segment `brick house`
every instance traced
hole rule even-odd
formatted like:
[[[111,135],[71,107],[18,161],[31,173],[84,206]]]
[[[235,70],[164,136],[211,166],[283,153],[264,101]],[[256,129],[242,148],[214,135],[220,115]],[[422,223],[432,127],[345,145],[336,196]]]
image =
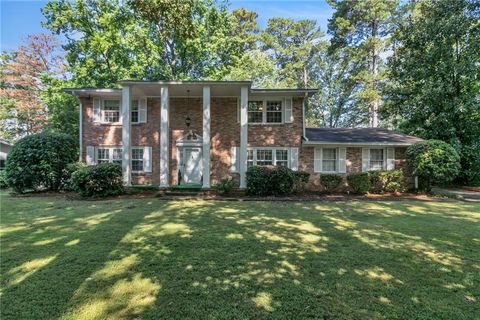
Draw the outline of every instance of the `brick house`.
[[[305,128],[305,99],[315,93],[316,89],[253,89],[250,81],[119,81],[120,89],[101,89],[85,88],[64,90],[80,99],[80,158],[88,164],[107,162],[117,162],[122,165],[124,185],[139,184],[158,185],[162,188],[180,184],[199,184],[207,189],[224,177],[231,176],[239,180],[241,189],[246,187],[245,177],[248,166],[269,164],[287,166],[294,170],[304,170],[311,173],[311,188],[319,183],[319,173],[343,173],[384,169],[389,170],[404,166],[405,147],[421,139],[383,129],[371,128],[345,129],[317,128]]]

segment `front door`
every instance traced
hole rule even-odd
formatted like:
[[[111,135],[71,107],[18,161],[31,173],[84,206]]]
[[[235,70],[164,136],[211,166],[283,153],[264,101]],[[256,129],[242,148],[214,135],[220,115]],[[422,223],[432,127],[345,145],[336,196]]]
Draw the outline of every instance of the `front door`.
[[[184,162],[183,171],[183,183],[201,183],[202,165],[202,155],[201,148],[191,148],[185,147],[183,157]]]

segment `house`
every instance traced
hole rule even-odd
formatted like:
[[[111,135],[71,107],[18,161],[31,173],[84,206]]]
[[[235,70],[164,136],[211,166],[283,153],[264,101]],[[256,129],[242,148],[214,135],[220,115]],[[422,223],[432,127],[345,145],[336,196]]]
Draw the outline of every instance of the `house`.
[[[241,189],[246,187],[246,169],[252,165],[268,165],[287,166],[294,170],[304,170],[311,173],[311,186],[319,184],[319,173],[343,173],[384,169],[389,170],[405,166],[405,147],[421,139],[383,129],[371,128],[347,129],[305,128],[305,99],[315,93],[316,89],[252,89],[250,81],[127,81],[119,81],[120,89],[77,88],[64,90],[78,97],[80,104],[80,158],[88,164],[114,162],[122,165],[124,184],[154,184],[163,187],[180,184],[201,184],[205,189],[226,176],[232,176],[239,180]]]
[[[0,170],[4,170],[6,166],[6,159],[9,152],[12,146],[10,142],[4,139],[0,138]]]

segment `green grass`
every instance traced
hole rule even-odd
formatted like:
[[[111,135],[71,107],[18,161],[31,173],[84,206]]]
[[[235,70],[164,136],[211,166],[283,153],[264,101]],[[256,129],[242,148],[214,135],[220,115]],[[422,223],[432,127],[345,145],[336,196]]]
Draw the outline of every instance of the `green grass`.
[[[375,202],[371,201],[286,203],[274,202],[163,201],[158,199],[133,199],[98,201],[68,201],[61,198],[35,197],[15,198],[2,194],[1,202],[1,319],[206,319],[478,319],[480,312],[480,204],[455,202]]]

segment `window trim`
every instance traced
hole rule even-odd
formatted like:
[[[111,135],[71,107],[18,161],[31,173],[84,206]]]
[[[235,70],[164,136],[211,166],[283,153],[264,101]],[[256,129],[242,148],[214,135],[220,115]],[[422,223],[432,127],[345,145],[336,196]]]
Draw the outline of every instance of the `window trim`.
[[[144,147],[131,147],[131,159],[130,161],[132,173],[144,173],[145,171],[145,163],[144,159],[145,155],[145,151]],[[137,161],[141,161],[142,163],[142,170],[133,170],[133,162],[134,160]],[[142,159],[134,159],[133,157],[133,150],[142,150]]]
[[[339,147],[329,146],[325,146],[327,147],[321,146],[323,147],[315,147],[314,150],[314,172],[316,173],[333,174],[340,173],[339,169],[340,165],[339,164],[340,156]],[[323,155],[324,153],[324,149],[331,149],[335,150],[335,171],[325,171],[324,168],[323,163],[324,159]],[[320,168],[319,170],[315,170],[315,162],[316,162],[318,161]],[[315,158],[316,150],[319,150],[320,154],[319,158]],[[330,161],[333,159],[329,159]]]
[[[253,98],[247,102],[247,121],[248,125],[278,125],[285,124],[285,98],[281,97],[276,98],[272,97],[268,98],[257,98],[259,99]],[[270,102],[280,102],[281,106],[281,121],[279,122],[267,122],[267,103]],[[262,102],[263,107],[262,114],[262,121],[260,122],[252,122],[248,121],[248,112],[255,112],[253,111],[248,111],[248,104],[251,102],[258,102]],[[279,112],[277,111],[269,111],[272,112]],[[261,111],[256,111],[259,112]]]
[[[338,147],[322,147],[321,156],[321,173],[337,173],[339,172],[338,168],[339,154]],[[324,170],[324,165],[323,165],[325,160],[330,161],[334,160],[334,166],[335,170],[331,171],[328,171]],[[330,149],[334,150],[335,154],[335,158],[333,159],[325,159],[324,156],[324,149]]]
[[[122,106],[121,99],[113,98],[103,98],[102,100],[101,98],[100,109],[100,117],[101,123],[110,124],[121,124],[122,122]],[[119,114],[118,121],[114,122],[108,121],[105,120],[105,101],[118,101],[118,110]]]
[[[267,150],[272,151],[272,164],[273,166],[277,166],[276,154],[278,149],[279,150],[286,151],[287,153],[287,160],[278,160],[283,162],[286,161],[287,163],[287,167],[290,168],[291,164],[291,156],[288,147],[250,147],[252,148],[247,148],[247,169],[248,167],[248,163],[251,162],[253,166],[257,166],[257,151],[260,150]],[[248,158],[248,152],[252,150],[253,161],[249,161]]]
[[[98,150],[101,149],[108,149],[109,156],[108,163],[114,163],[114,157],[113,159],[114,150],[117,149],[121,149],[123,154],[123,147],[121,146],[97,146],[95,147],[94,148],[94,155],[95,157],[94,162],[97,166],[99,164],[98,160]],[[143,150],[143,152],[142,159],[134,159],[137,160],[142,161],[143,165],[143,169],[142,171],[134,170],[130,171],[133,173],[145,173],[145,150],[146,146],[133,146],[135,147],[131,147],[131,155],[130,164],[132,169],[134,167],[133,166],[132,161],[134,160],[133,157],[133,150],[135,149],[139,149]],[[123,162],[123,155],[121,161]],[[122,166],[122,163],[118,164]]]

